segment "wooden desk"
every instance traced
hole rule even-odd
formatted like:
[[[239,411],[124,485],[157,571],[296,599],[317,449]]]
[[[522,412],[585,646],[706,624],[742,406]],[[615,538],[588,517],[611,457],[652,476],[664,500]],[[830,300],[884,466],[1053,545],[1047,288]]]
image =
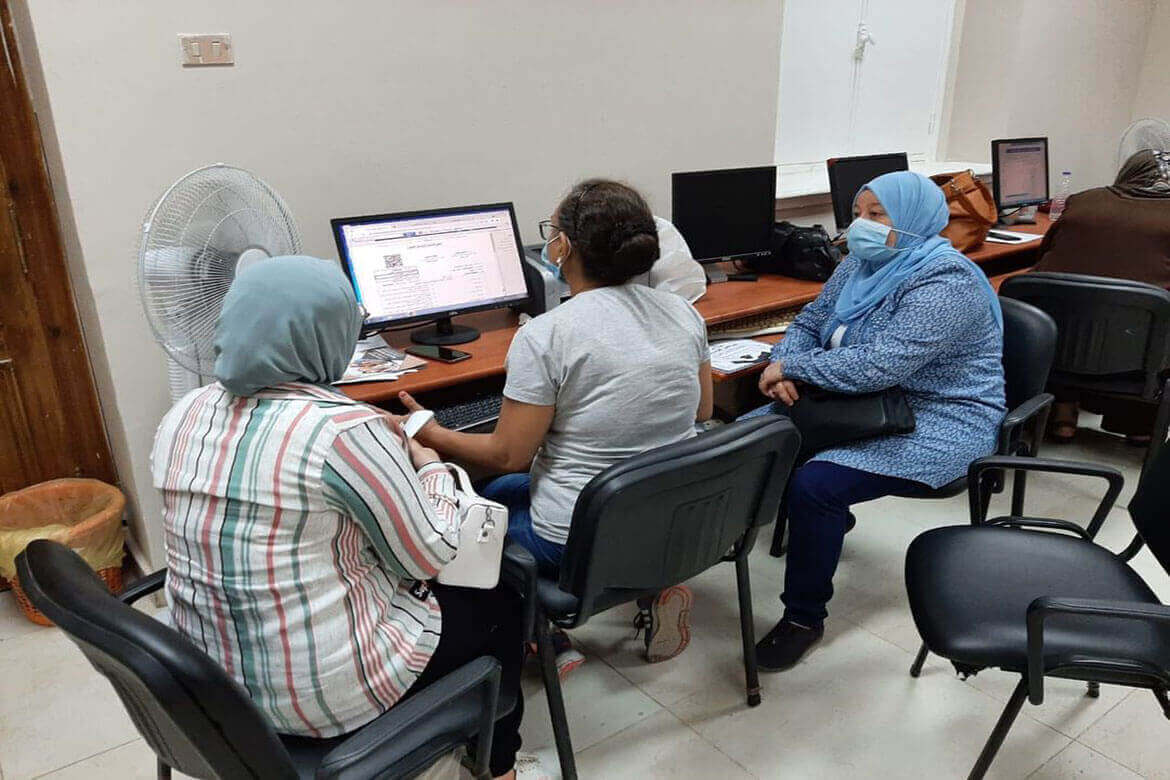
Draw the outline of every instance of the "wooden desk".
[[[425,369],[393,382],[378,382],[346,385],[339,388],[353,399],[373,404],[384,404],[394,401],[399,391],[422,394],[451,389],[467,383],[502,385],[506,353],[518,325],[518,315],[505,309],[460,317],[460,323],[478,328],[481,332],[480,339],[457,348],[472,354],[472,358],[452,365],[430,361]],[[748,316],[802,307],[815,298],[822,288],[821,283],[763,274],[757,282],[727,282],[711,286],[695,307],[709,324],[717,324]],[[968,255],[994,279],[1033,265],[1039,242],[1030,242],[1022,245],[986,243]],[[1009,228],[1014,231],[1042,234],[1049,225],[1047,215],[1039,214],[1037,225],[1022,225]],[[386,334],[388,343],[399,348],[410,345],[408,331]],[[732,381],[759,371],[759,367],[729,375],[717,375],[716,382]],[[773,344],[780,336],[761,338]]]

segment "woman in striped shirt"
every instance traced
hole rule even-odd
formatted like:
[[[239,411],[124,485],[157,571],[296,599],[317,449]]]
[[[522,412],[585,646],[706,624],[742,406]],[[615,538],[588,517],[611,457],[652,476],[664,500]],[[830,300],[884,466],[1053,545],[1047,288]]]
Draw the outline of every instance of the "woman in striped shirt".
[[[515,710],[497,723],[490,765],[494,776],[510,776],[520,740],[522,638],[518,603],[507,592],[450,588],[428,582],[457,552],[458,520],[453,478],[434,451],[405,440],[384,414],[335,392],[329,385],[343,374],[359,336],[361,316],[350,285],[334,263],[305,256],[269,260],[241,272],[225,299],[215,341],[217,382],[187,394],[165,417],[158,430],[152,456],[153,482],[163,495],[168,573],[167,591],[174,627],[218,661],[244,687],[281,733],[323,738],[350,733],[477,655],[494,655],[503,665],[503,697],[516,700]]]

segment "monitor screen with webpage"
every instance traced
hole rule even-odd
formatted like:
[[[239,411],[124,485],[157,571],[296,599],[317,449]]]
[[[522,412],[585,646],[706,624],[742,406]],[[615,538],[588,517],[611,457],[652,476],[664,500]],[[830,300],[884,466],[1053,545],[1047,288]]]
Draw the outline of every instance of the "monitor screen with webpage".
[[[992,140],[993,182],[995,201],[1000,209],[1037,205],[1049,200],[1047,138],[1031,138]]]
[[[512,203],[485,205],[331,220],[340,257],[359,300],[368,313],[367,329],[453,316],[460,313],[503,307],[526,300],[528,293],[522,266],[521,246]]]

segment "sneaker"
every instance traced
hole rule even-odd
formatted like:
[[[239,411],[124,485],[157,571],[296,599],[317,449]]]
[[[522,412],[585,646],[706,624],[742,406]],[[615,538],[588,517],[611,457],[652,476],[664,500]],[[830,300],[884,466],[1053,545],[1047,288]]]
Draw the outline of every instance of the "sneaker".
[[[538,755],[526,753],[517,753],[514,767],[517,780],[553,780],[559,776],[559,769],[551,770],[546,766]]]
[[[671,659],[684,651],[690,640],[689,614],[693,603],[693,594],[688,587],[680,585],[661,591],[648,605],[640,604],[640,612],[635,618],[635,627],[644,632],[645,655],[647,662],[656,663]]]
[[[812,628],[803,626],[785,619],[779,622],[756,646],[757,659],[759,670],[767,672],[780,672],[793,668],[823,637],[824,631],[823,626]]]
[[[581,652],[575,649],[567,633],[560,629],[555,629],[551,632],[551,636],[555,657],[555,661],[559,678],[562,682],[571,672],[585,663],[585,657]]]

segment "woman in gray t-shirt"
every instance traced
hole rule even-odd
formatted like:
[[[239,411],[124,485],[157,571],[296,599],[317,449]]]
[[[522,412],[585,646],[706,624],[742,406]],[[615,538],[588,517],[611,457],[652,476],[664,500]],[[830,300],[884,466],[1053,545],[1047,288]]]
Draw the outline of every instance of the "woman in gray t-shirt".
[[[708,419],[712,412],[712,385],[705,323],[692,306],[680,296],[646,287],[631,281],[649,270],[659,255],[656,224],[644,199],[634,189],[615,181],[592,179],[577,184],[540,228],[546,243],[542,257],[551,270],[567,282],[573,295],[569,301],[527,323],[518,331],[508,352],[503,406],[495,430],[488,435],[448,431],[432,421],[416,435],[420,442],[453,459],[507,474],[488,483],[482,494],[510,507],[509,538],[529,549],[546,574],[559,568],[577,495],[590,479],[608,467],[648,449],[680,441],[694,435],[694,422]],[[661,661],[682,651],[689,639],[685,614],[692,600],[688,589],[672,588],[644,606],[640,619],[647,627],[647,659]],[[421,407],[403,392],[401,399],[411,411]]]

